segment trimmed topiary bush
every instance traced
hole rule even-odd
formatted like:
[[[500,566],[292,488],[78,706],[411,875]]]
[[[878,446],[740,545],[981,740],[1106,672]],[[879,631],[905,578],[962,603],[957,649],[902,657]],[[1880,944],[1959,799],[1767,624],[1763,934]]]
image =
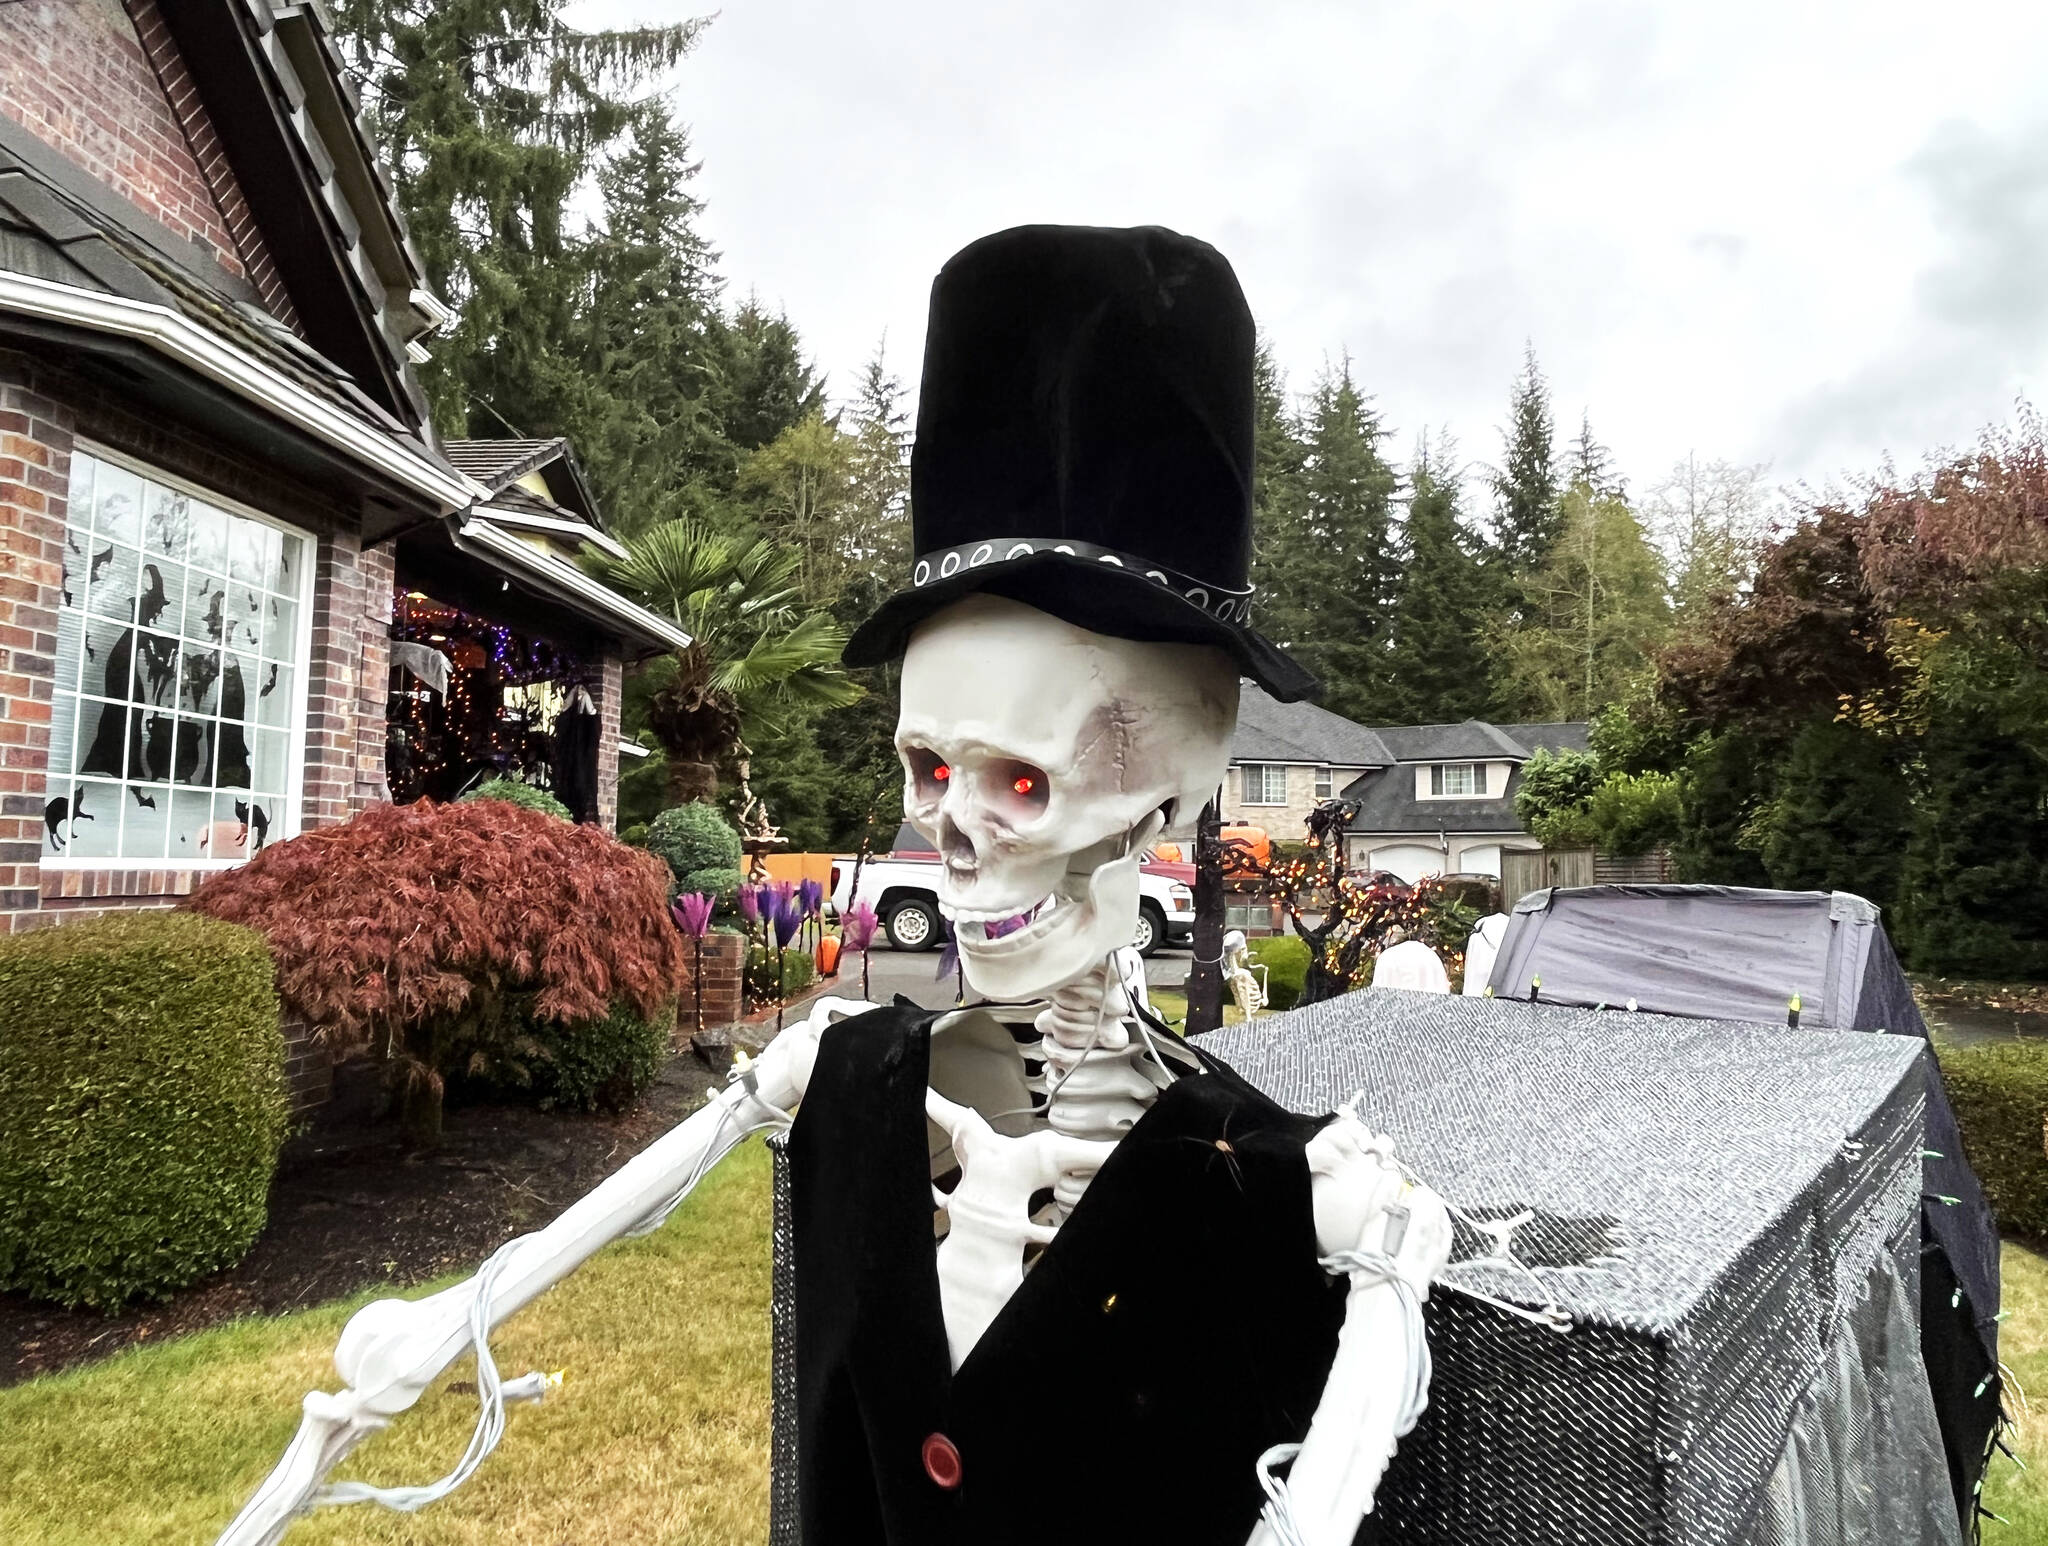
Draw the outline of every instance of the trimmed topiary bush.
[[[645,841],[647,849],[668,864],[680,892],[703,891],[721,896],[720,906],[729,907],[738,888],[743,852],[740,836],[725,816],[710,805],[695,801],[662,811],[649,826]]]
[[[132,1298],[159,1298],[240,1260],[265,1224],[267,1192],[286,1130],[282,1044],[272,961],[261,936],[249,929],[186,914],[153,911],[112,915],[0,939],[0,1286],[67,1304],[111,1309]]]
[[[2048,1147],[2044,1147],[2044,1122],[2048,1122],[2048,1040],[2016,1039],[1941,1050],[1942,1075],[1963,1136],[1967,1154],[2003,1229],[2048,1241]]]
[[[211,878],[186,904],[197,911],[260,928],[270,943],[283,1000],[338,1045],[368,1047],[390,1060],[410,1139],[430,1143],[438,1136],[445,1075],[488,1078],[493,1058],[520,1055],[519,1040],[535,1021],[569,1024],[604,1019],[622,1002],[644,1017],[655,1016],[678,995],[685,964],[681,937],[668,916],[667,876],[661,862],[591,826],[571,824],[500,800],[374,807],[352,820],[267,847],[246,864]]]
[[[457,803],[487,799],[495,799],[533,810],[541,811],[564,820],[572,820],[572,812],[550,792],[519,780],[501,776],[492,778],[461,797]]]
[[[1310,960],[1310,948],[1306,941],[1295,935],[1278,935],[1250,939],[1249,950],[1252,961],[1265,964],[1269,1009],[1283,1010],[1295,1007],[1303,996]]]

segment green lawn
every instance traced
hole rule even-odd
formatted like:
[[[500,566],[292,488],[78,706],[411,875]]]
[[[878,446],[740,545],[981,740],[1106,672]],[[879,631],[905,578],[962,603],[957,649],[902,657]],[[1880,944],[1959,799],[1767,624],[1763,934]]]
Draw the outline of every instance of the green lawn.
[[[660,1233],[616,1246],[514,1320],[493,1343],[503,1371],[567,1368],[564,1392],[542,1405],[512,1408],[502,1446],[465,1489],[413,1517],[364,1508],[326,1511],[295,1527],[287,1541],[435,1546],[740,1546],[761,1540],[766,1516],[769,1254],[767,1156],[754,1142],[722,1166]],[[11,1546],[149,1546],[210,1542],[290,1439],[304,1390],[334,1384],[329,1359],[336,1333],[357,1301],[273,1319],[245,1321],[0,1392],[0,1540]],[[358,1451],[345,1473],[383,1482],[425,1482],[443,1473],[460,1453],[476,1415],[473,1397],[444,1388],[467,1373],[459,1367],[391,1430]],[[2048,1256],[2007,1246],[2005,1360],[2024,1386],[2048,1396]],[[1996,1459],[1985,1501],[2013,1527],[1986,1526],[1989,1546],[2048,1543],[2048,1412],[2016,1440],[2032,1471]]]

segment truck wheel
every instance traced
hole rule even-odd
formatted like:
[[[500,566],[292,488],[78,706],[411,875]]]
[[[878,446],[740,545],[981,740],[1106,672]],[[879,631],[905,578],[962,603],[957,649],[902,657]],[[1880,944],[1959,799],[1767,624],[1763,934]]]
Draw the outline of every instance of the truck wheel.
[[[1140,902],[1138,927],[1133,943],[1142,957],[1151,957],[1166,942],[1166,928],[1163,914],[1156,904],[1148,900]]]
[[[934,907],[928,902],[913,899],[900,902],[891,909],[885,924],[886,934],[895,948],[906,951],[922,951],[934,947],[940,939],[940,919]]]

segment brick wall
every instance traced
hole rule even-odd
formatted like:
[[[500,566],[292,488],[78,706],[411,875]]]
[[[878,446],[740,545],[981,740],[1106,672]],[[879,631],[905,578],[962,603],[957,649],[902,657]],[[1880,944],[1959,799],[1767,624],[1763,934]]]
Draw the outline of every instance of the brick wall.
[[[32,372],[0,353],[0,916],[9,928],[39,910],[45,774],[48,758],[62,574],[65,515],[74,417],[64,404],[40,389]]]
[[[744,936],[727,933],[708,934],[703,944],[703,1022],[707,1030],[735,1022],[741,1018],[741,975],[745,946]],[[678,1045],[684,1045],[695,1032],[698,985],[695,981],[695,945],[685,940],[686,984],[678,1000],[678,1016],[675,1037]]]
[[[395,561],[391,547],[364,549],[353,535],[329,534],[318,541],[302,823],[306,829],[342,821],[388,796],[384,775],[386,708],[389,684],[389,640]]]
[[[621,708],[623,677],[622,658],[615,653],[604,656],[602,680],[598,698],[600,720],[597,753],[597,772],[599,820],[605,830],[616,832],[617,824],[620,759],[618,744],[621,733]]]
[[[19,0],[0,6],[0,111],[168,228],[210,250],[233,274],[246,274],[246,265],[214,192],[222,177],[232,181],[214,146],[215,178],[210,181],[121,0]]]

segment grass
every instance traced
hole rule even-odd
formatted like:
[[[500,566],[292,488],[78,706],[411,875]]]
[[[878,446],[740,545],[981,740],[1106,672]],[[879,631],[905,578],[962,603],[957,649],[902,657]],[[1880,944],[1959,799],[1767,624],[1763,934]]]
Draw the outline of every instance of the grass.
[[[657,1235],[616,1245],[508,1323],[492,1343],[502,1373],[566,1369],[564,1390],[542,1404],[512,1407],[502,1445],[463,1489],[415,1516],[363,1506],[324,1510],[294,1525],[287,1542],[456,1546],[517,1541],[526,1546],[720,1546],[761,1540],[767,1514],[770,1253],[768,1155],[757,1141],[729,1158]],[[211,1542],[273,1464],[294,1432],[305,1391],[336,1386],[330,1359],[338,1331],[368,1293],[350,1302],[279,1318],[245,1320],[164,1345],[134,1349],[96,1365],[0,1391],[0,1540],[12,1546],[66,1546]],[[339,1474],[384,1483],[423,1483],[444,1474],[461,1454],[477,1415],[474,1395],[448,1391],[471,1372],[458,1364],[387,1432],[361,1446]]]
[[[294,1525],[287,1542],[409,1546],[742,1546],[762,1539],[767,1514],[769,1215],[767,1155],[755,1142],[729,1159],[656,1236],[615,1246],[509,1323],[493,1342],[502,1371],[567,1368],[565,1390],[542,1405],[513,1407],[502,1446],[463,1489],[415,1516],[360,1506],[321,1512]],[[134,1349],[96,1365],[0,1391],[0,1540],[12,1546],[137,1546],[211,1542],[285,1447],[306,1389],[335,1384],[329,1360],[336,1334],[364,1297],[287,1317],[247,1320],[163,1345]],[[2004,1361],[2044,1408],[2012,1440],[2031,1470],[1995,1457],[1984,1502],[2011,1525],[1986,1524],[1986,1546],[2048,1543],[2048,1255],[2011,1243],[2004,1250]],[[388,1432],[360,1448],[340,1474],[386,1483],[425,1482],[445,1472],[462,1450],[476,1415],[473,1396],[446,1388],[468,1374],[458,1365]]]

